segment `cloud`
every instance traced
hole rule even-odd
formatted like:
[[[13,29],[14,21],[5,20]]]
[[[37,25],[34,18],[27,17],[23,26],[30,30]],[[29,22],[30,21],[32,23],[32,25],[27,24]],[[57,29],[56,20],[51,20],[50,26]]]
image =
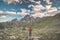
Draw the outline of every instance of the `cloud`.
[[[26,0],[28,1],[24,0],[4,0],[2,1],[9,3],[7,4],[16,3],[14,2],[22,3],[22,1],[28,2],[26,1],[34,2],[34,0]]]
[[[22,0],[3,0],[3,1],[8,3],[9,4],[17,2],[20,2]]]
[[[34,5],[30,4],[32,5],[28,5],[28,8],[34,7]]]
[[[16,12],[7,11],[4,13],[11,14],[16,14]]]
[[[15,15],[18,13],[11,11],[2,11],[1,9],[0,13],[0,17],[2,15]],[[3,17],[4,17],[5,16],[3,16]]]
[[[42,0],[44,1],[48,4],[52,4],[53,3],[49,1],[51,0]]]
[[[31,2],[36,2],[33,0],[28,0]]]
[[[8,3],[9,4],[13,2],[13,0],[3,0],[3,1]]]
[[[30,16],[38,17],[41,17],[50,16],[52,15],[46,13],[50,13],[57,11],[57,8],[56,7],[52,7],[52,3],[51,5],[52,1],[51,3],[50,0],[43,0],[48,4],[50,5],[45,5],[44,7],[41,3],[41,1],[40,1],[28,0],[35,3],[36,5],[31,4],[31,5],[28,6],[28,8],[32,8],[32,11],[25,9],[21,8],[20,10],[22,11],[20,12],[15,13],[17,12],[6,11],[5,13],[12,14],[20,15],[24,16],[31,13],[35,13]],[[4,2],[7,2],[9,4],[17,2],[19,3],[23,1],[21,0],[4,0]],[[1,10],[0,12],[3,13]],[[53,15],[55,13],[51,14]],[[13,8],[12,10],[14,10]],[[26,1],[27,0],[25,0],[25,1]]]
[[[50,16],[54,15],[56,14],[51,12],[59,11],[58,10],[56,7],[52,7],[51,3],[50,5],[46,5],[44,6],[41,4],[40,3],[42,2],[38,1],[34,3],[37,5],[29,5],[28,8],[32,7],[30,8],[32,8],[32,12],[35,13],[30,16],[37,17],[41,17],[39,18]],[[53,13],[51,14],[49,13]]]
[[[6,18],[8,16],[3,15],[1,16],[0,17],[1,18]]]
[[[51,7],[48,11],[47,9],[48,12],[54,12],[59,10],[55,7]]]
[[[37,17],[43,18],[44,17],[50,16],[50,14],[39,13],[31,15],[36,18]]]
[[[45,8],[48,10],[53,6],[51,5],[45,5]]]
[[[24,16],[30,13],[30,10],[24,9],[23,8],[19,10],[21,10],[21,12],[17,12],[17,14]]]
[[[4,12],[0,10],[0,14]]]
[[[19,2],[19,0],[15,0],[13,1]]]
[[[28,14],[30,14],[30,10],[25,9],[21,8],[21,10],[20,8],[21,12],[16,12],[18,13],[11,11],[6,11],[4,12],[5,11],[0,11],[0,15],[17,15],[24,16]],[[14,10],[13,8],[12,10]]]

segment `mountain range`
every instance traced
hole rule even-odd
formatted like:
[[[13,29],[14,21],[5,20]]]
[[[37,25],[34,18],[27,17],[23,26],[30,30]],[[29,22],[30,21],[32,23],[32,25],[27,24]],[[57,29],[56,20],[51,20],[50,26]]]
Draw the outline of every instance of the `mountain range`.
[[[36,17],[38,18],[31,17],[30,15],[26,15],[25,17],[20,20],[16,19],[14,19],[10,21],[0,23],[1,24],[3,24],[1,25],[0,26],[1,27],[3,25],[3,27],[28,27],[32,26],[33,27],[38,27],[36,28],[41,27],[45,27],[43,26],[48,27],[46,26],[51,27],[59,27],[60,25],[60,13],[56,14],[55,16],[51,16],[42,18]]]

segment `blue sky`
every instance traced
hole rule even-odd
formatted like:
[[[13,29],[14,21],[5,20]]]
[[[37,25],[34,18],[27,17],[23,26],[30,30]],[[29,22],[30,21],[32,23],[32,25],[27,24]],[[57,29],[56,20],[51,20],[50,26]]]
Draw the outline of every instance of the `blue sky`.
[[[9,11],[9,12],[15,12],[18,13],[18,12],[21,12],[21,9],[26,9],[26,10],[30,10],[31,11],[31,8],[28,8],[28,5],[31,5],[32,4],[32,5],[35,5],[34,2],[27,1],[26,0],[24,1],[23,0],[21,2],[19,0],[16,1],[16,0],[11,2],[9,5],[6,0],[4,1],[3,0],[0,0],[0,11],[3,11],[4,14],[6,11]],[[11,16],[11,15],[9,15],[6,18],[1,17],[1,15],[0,15],[0,22],[2,22],[7,20],[11,20],[17,18],[20,19],[23,18],[24,16],[19,15],[21,16],[13,15]],[[51,5],[55,7],[60,7],[59,3],[60,4],[60,1],[59,0],[51,0],[53,4]],[[44,6],[47,4],[43,0],[41,3]],[[19,3],[24,2],[21,4]],[[8,2],[9,2],[9,1]],[[18,1],[19,1],[19,2]],[[23,11],[24,11],[24,10]],[[24,12],[23,13],[24,13]],[[4,16],[4,15],[3,16]]]
[[[24,3],[22,4],[18,3],[14,4],[13,3],[11,4],[5,3],[7,2],[0,1],[0,10],[4,12],[8,11],[13,12],[17,12],[15,13],[20,12],[21,12],[20,8],[27,8],[28,6],[26,5],[29,5],[25,3],[24,5]],[[16,16],[12,15],[14,16],[9,15],[5,18],[1,18],[0,16],[0,20],[1,22],[14,19],[16,18],[20,19],[24,17],[22,16]]]

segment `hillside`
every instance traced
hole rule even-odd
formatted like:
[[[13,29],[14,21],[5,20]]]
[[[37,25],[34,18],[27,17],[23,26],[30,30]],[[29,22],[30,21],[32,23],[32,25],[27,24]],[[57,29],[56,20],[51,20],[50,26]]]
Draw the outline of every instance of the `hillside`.
[[[24,40],[28,40],[28,29],[29,29],[29,27],[32,27],[33,31],[32,31],[32,37],[39,37],[38,40],[60,40],[60,13],[54,16],[51,17],[44,17],[44,18],[35,18],[35,19],[33,19],[33,17],[32,18],[28,15],[24,17],[22,20],[15,19],[9,22],[1,23],[0,24],[2,24],[2,25],[0,25],[0,27],[3,26],[3,30],[4,31],[3,34],[0,34],[0,35],[2,35],[2,36],[0,36],[1,37],[0,39],[3,39],[3,40],[10,40],[9,38],[10,36],[14,36],[15,37],[15,39],[13,38],[11,40],[13,39],[15,40],[23,40],[24,39]],[[32,19],[35,20],[31,22]],[[3,39],[3,37],[5,38]],[[28,22],[28,21],[30,21]],[[2,37],[2,36],[4,36]],[[4,29],[5,28],[5,29]],[[23,30],[24,29],[24,30]],[[35,39],[34,40],[35,40]]]

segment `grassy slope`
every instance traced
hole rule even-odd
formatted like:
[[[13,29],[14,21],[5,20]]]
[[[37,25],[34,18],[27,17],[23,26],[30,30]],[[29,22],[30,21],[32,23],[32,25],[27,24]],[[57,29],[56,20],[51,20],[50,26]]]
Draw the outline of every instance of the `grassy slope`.
[[[21,27],[6,28],[4,30],[4,40],[9,40],[9,36],[11,35],[16,36],[16,39],[14,40],[17,40],[18,38],[18,40],[26,38],[25,39],[25,40],[29,40],[27,39],[28,33],[28,28],[31,27],[32,27],[33,31],[32,32],[32,36],[36,37],[36,36],[40,37],[39,40],[60,40],[60,14],[57,15],[53,17],[46,18],[42,19],[40,19],[34,23],[27,23],[23,26],[27,29],[26,30],[22,30]]]

